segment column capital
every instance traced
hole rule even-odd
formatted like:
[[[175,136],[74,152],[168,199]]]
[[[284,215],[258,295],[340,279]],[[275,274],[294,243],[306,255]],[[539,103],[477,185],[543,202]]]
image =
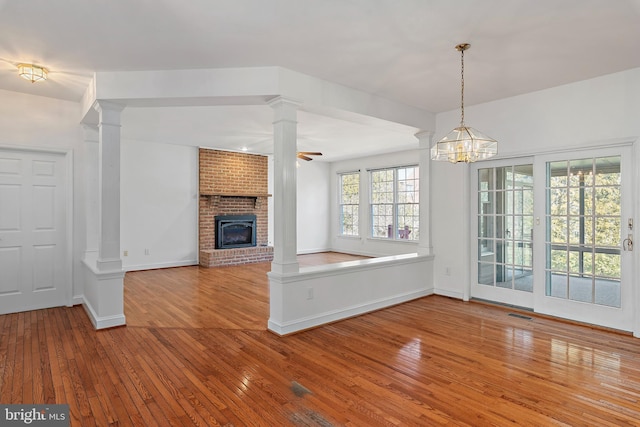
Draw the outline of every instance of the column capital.
[[[418,139],[419,143],[419,148],[422,149],[430,149],[433,136],[434,136],[434,131],[422,130],[418,132],[413,135]]]
[[[299,101],[284,97],[278,96],[267,101],[267,103],[275,112],[274,119],[274,123],[284,120],[295,121],[297,120],[297,111],[302,103]]]
[[[120,126],[120,120],[121,112],[124,110],[125,106],[121,104],[116,103],[109,101],[100,100],[96,100],[93,105],[93,107],[99,114],[99,126],[104,125],[109,125]]]

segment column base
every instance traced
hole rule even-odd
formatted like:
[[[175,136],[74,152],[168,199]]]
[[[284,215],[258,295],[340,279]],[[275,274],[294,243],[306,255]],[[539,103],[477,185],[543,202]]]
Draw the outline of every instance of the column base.
[[[95,329],[102,329],[125,325],[126,321],[124,313],[124,277],[125,273],[121,268],[108,271],[101,271],[96,260],[88,259],[84,259],[85,268],[85,277],[83,301],[83,305]]]

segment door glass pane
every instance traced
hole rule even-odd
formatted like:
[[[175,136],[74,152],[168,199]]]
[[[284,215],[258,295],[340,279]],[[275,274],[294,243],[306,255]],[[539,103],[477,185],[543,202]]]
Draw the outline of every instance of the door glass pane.
[[[595,278],[595,303],[598,304],[615,307],[619,306],[621,300],[620,281],[600,278]]]
[[[514,180],[515,188],[526,189],[531,189],[533,186],[533,164],[528,164],[526,165],[520,165],[514,166]]]
[[[532,256],[533,202],[533,164],[481,169],[478,170],[478,231],[478,284],[532,292]]]
[[[620,241],[621,230],[620,217],[611,218],[607,217],[603,218],[596,218],[595,243],[598,246],[617,246]]]
[[[585,252],[587,251],[583,252],[583,272],[586,274],[593,274],[593,260],[594,256],[593,252]]]
[[[608,186],[606,187],[597,187],[594,189],[595,207],[596,215],[601,216],[607,215],[612,216],[620,216],[620,191],[619,187],[612,187]]]
[[[561,271],[567,271],[568,262],[567,261],[567,253],[566,249],[551,249],[551,261],[550,265],[552,270]]]
[[[568,298],[575,301],[585,302],[589,303],[593,303],[593,280],[589,277],[582,277],[575,275],[569,275],[569,294]]]
[[[612,156],[614,157],[599,158],[595,160],[595,186],[608,185],[614,185],[619,186],[621,178],[620,169],[620,156]]]
[[[494,240],[488,239],[478,239],[478,260],[486,262],[495,262]]]
[[[620,156],[598,158],[573,160],[566,162],[548,162],[547,167],[546,191],[547,206],[546,277],[546,295],[584,302],[620,307],[621,239],[621,227]]]
[[[496,178],[495,182],[496,190],[503,190],[507,188],[512,186],[511,179],[511,175],[510,170],[511,172],[512,167],[503,167],[499,168],[495,168],[495,174]]]
[[[550,162],[548,165],[548,186],[552,188],[566,188],[568,183],[567,179],[568,173],[568,163],[564,161],[559,162]]]
[[[561,273],[557,272],[547,273],[547,295],[560,298],[568,298],[568,275]]]
[[[521,291],[528,292],[533,292],[533,273],[531,268],[521,268],[514,278],[514,289]]]
[[[584,159],[580,160],[573,160],[569,162],[569,186],[574,187],[582,187],[585,183],[585,179],[592,180],[593,159]],[[591,184],[586,184],[587,185],[593,185]]]
[[[478,199],[478,213],[482,215],[485,214],[493,214],[493,192],[480,192]]]
[[[620,253],[595,253],[595,274],[599,276],[604,276],[619,279],[620,277]]]
[[[494,169],[491,168],[487,169],[479,169],[478,174],[478,191],[488,191],[495,190],[493,183],[493,175]]]
[[[502,288],[512,288],[512,278],[511,267],[507,265],[501,264],[496,264],[496,286]]]
[[[581,271],[580,259],[580,255],[579,251],[574,250],[570,250],[568,254],[569,268],[569,273],[579,274]]]
[[[493,216],[478,216],[478,237],[486,237],[490,238],[494,237],[494,228],[493,224],[494,218]]]
[[[487,263],[479,262],[478,265],[478,283],[480,284],[493,286],[495,281],[494,268],[495,264],[491,263]]]
[[[584,210],[584,199],[580,194],[585,190],[582,188],[570,188],[568,192],[568,200],[569,202],[568,207],[568,211],[569,215],[580,215]]]
[[[570,244],[580,244],[582,239],[584,238],[584,230],[582,229],[584,225],[584,218],[580,217],[570,217],[568,221],[569,230],[568,231],[568,239]]]
[[[549,190],[550,206],[550,215],[567,215],[567,188],[553,188]]]
[[[559,243],[566,243],[568,239],[567,238],[567,223],[568,219],[565,217],[551,217],[551,241]]]

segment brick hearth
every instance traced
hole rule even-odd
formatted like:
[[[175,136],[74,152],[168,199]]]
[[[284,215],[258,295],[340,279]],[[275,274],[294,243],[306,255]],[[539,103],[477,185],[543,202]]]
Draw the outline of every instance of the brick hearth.
[[[199,262],[202,267],[243,264],[268,261],[273,260],[273,247],[268,246],[268,158],[265,156],[205,149],[199,149],[200,188],[199,211]],[[215,215],[244,215],[251,214],[256,215],[256,247],[224,249],[215,249]]]

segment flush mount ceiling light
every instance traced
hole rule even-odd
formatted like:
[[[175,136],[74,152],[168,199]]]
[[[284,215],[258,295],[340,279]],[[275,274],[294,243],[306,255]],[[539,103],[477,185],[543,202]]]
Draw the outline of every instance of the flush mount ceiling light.
[[[460,125],[435,144],[431,149],[431,159],[438,161],[448,161],[452,163],[464,162],[469,163],[490,158],[497,154],[497,141],[470,127],[464,125],[464,51],[470,48],[470,44],[464,43],[456,46],[455,49],[461,52],[461,118]]]
[[[22,63],[18,65],[18,73],[21,77],[34,83],[39,81],[43,81],[47,79],[48,71],[46,68],[31,64],[26,64]]]

